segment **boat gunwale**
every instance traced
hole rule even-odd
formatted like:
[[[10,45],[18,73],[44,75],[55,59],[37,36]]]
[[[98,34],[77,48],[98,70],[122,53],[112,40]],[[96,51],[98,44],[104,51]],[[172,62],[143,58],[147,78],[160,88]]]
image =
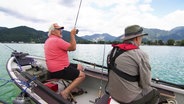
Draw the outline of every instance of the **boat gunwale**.
[[[42,104],[42,103],[46,104],[48,103],[44,100],[36,93],[29,88],[27,88],[27,86],[20,84],[20,81],[18,80],[14,80],[14,82],[19,88],[23,90],[24,89],[26,89],[26,92],[28,95],[34,102]],[[39,86],[40,89],[40,86],[41,85],[41,88],[43,88],[39,90],[43,90],[47,92],[47,94],[50,93],[53,95],[53,99],[54,99],[62,104],[63,103],[70,104],[72,103],[66,100],[62,99],[62,97],[58,95],[53,92],[48,88],[45,86],[40,84],[38,82],[39,81],[36,81],[38,79],[34,80],[35,83],[35,80],[37,83],[36,84],[39,84]],[[11,64],[16,62],[13,62],[15,58],[16,57],[10,57],[8,61],[6,66],[7,68],[8,73],[12,80],[13,79],[18,79],[18,78],[15,74],[14,72],[15,70],[11,68]],[[31,80],[30,78],[26,78],[26,79]],[[20,74],[21,76],[22,71]],[[29,77],[29,75],[26,76]],[[16,72],[18,72],[17,70]]]

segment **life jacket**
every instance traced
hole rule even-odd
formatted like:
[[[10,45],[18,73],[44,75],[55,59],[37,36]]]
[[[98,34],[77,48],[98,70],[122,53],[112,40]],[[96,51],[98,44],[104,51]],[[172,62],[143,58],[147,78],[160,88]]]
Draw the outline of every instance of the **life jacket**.
[[[116,67],[115,60],[118,56],[122,54],[126,51],[132,50],[134,49],[138,49],[138,47],[132,44],[128,43],[124,43],[122,44],[113,45],[112,44],[113,48],[111,52],[108,56],[107,60],[108,72],[108,74],[110,70],[111,70],[116,73],[116,74],[124,79],[128,80],[129,81],[134,82],[139,81],[139,75],[137,75],[133,76],[126,73],[121,70],[120,70]]]

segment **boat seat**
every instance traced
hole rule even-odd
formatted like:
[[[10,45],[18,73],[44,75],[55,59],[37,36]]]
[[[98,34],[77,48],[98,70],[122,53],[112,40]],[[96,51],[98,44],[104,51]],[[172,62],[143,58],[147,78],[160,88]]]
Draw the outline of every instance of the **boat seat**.
[[[157,88],[160,93],[160,96],[167,98],[174,99],[176,98],[176,94],[175,96],[174,92],[163,89],[161,89]]]
[[[63,89],[62,90],[66,88],[67,88],[67,87],[71,82],[68,80],[62,79],[58,79],[54,78],[56,79],[50,79],[46,81],[47,82],[43,84],[45,85],[51,89],[52,90],[58,93],[59,95],[61,91],[61,89]],[[74,97],[72,93],[70,93],[68,99],[67,100],[71,101],[69,102],[74,102],[76,104],[77,102]],[[60,87],[58,84],[60,84],[64,86],[64,88],[61,88]],[[49,84],[50,83],[52,84]]]
[[[96,72],[92,69],[88,68],[85,68],[84,73],[88,76],[98,79],[105,80],[103,81],[108,81],[108,77],[107,74],[103,74],[100,72]],[[92,70],[93,70],[93,71],[92,72]]]
[[[61,91],[61,90],[62,89],[63,89],[67,88],[68,86],[71,82],[70,80],[60,79],[49,79],[49,81],[48,79],[46,83],[52,83],[57,85],[49,86],[48,85],[49,88],[53,90],[53,91],[58,92],[59,95]],[[77,103],[77,102],[74,97],[75,96],[80,95],[84,93],[87,93],[87,91],[85,91],[81,88],[77,87],[78,88],[73,89],[69,95],[68,101],[69,100],[71,102]],[[65,86],[63,87],[65,88],[62,88],[60,90],[60,88],[58,84]],[[57,91],[56,90],[57,88]]]

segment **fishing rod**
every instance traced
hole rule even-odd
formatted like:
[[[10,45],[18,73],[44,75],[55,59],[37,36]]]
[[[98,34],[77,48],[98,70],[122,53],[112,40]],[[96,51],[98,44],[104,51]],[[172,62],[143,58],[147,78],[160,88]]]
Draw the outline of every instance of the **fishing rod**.
[[[170,86],[175,87],[182,89],[184,89],[184,85],[171,83],[171,82],[164,81],[157,78],[152,78],[152,81],[155,81],[157,83],[163,83]]]
[[[75,29],[76,27],[76,26],[79,14],[82,2],[82,0],[80,0],[80,2],[77,14],[74,26]],[[76,33],[77,35],[79,31],[79,30],[77,28]]]
[[[16,50],[5,44],[1,43],[3,45],[9,49],[15,52],[16,52]]]
[[[152,81],[155,81],[157,83],[163,83],[170,86],[176,87],[182,89],[184,89],[184,85],[176,84],[169,82],[158,79],[154,78],[152,78]],[[109,69],[105,66],[104,66],[94,63],[89,62],[82,60],[76,59],[74,58],[73,60],[84,63],[90,65],[99,67],[103,68],[102,67],[106,69]]]
[[[85,61],[73,58],[73,60],[84,63],[89,65],[96,66],[102,68],[102,67],[106,69],[108,69],[108,67],[104,66],[98,64]]]

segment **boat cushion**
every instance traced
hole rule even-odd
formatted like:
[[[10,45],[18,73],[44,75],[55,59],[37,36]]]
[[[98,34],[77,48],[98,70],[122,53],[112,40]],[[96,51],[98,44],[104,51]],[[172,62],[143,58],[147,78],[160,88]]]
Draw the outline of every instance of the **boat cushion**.
[[[45,83],[43,84],[52,90],[56,92],[58,91],[58,84],[50,82]]]

